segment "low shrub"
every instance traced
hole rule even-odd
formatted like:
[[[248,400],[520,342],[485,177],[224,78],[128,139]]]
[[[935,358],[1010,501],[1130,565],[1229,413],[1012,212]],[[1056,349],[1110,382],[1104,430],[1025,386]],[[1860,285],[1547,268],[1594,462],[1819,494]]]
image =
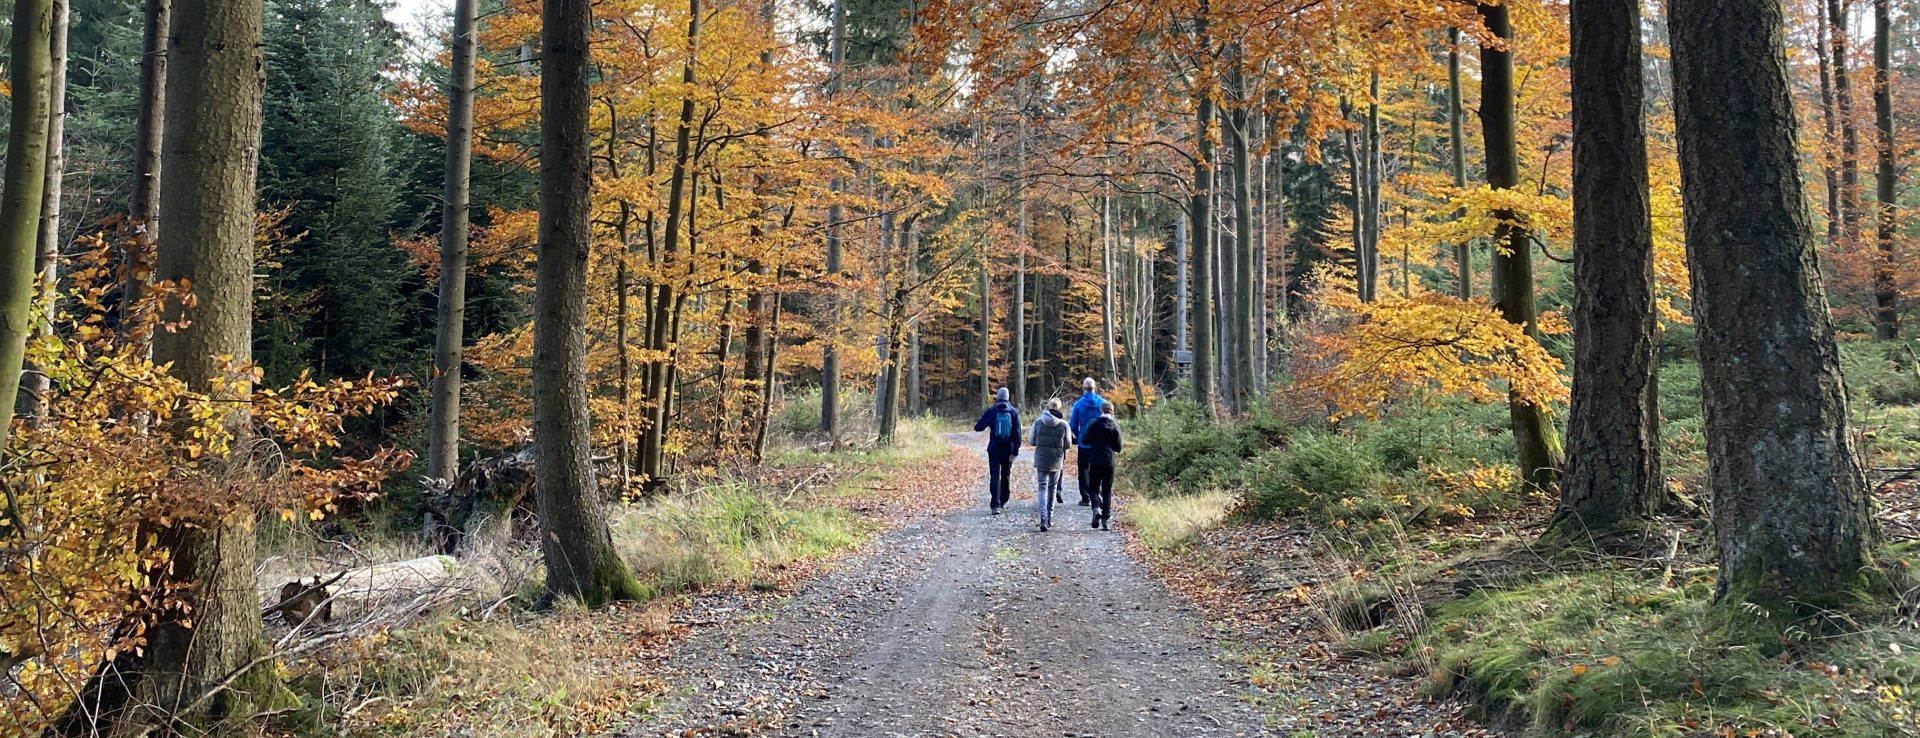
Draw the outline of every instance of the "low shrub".
[[[1121,470],[1133,487],[1149,495],[1240,488],[1246,484],[1245,469],[1247,461],[1284,442],[1291,431],[1278,416],[1262,408],[1234,422],[1222,422],[1208,417],[1190,400],[1175,397],[1162,401],[1150,412],[1126,424],[1127,449]]]

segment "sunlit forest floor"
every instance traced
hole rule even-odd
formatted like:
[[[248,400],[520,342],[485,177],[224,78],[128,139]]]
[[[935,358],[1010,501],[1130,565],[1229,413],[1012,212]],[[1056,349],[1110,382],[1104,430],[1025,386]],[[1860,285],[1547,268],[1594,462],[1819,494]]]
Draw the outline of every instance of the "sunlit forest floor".
[[[1871,345],[1849,344],[1843,353],[1859,444],[1876,488],[1875,511],[1886,539],[1875,572],[1875,601],[1808,619],[1759,607],[1714,608],[1714,542],[1701,493],[1704,471],[1697,370],[1682,360],[1661,370],[1665,472],[1683,507],[1624,541],[1541,542],[1553,500],[1515,485],[1505,408],[1451,401],[1406,404],[1333,425],[1311,419],[1319,410],[1276,403],[1232,424],[1203,423],[1187,408],[1172,406],[1135,424],[1138,444],[1128,453],[1133,489],[1150,498],[1131,508],[1141,544],[1166,582],[1209,606],[1215,629],[1246,639],[1245,658],[1265,699],[1298,710],[1302,737],[1362,734],[1305,718],[1328,707],[1302,685],[1327,672],[1355,672],[1404,690],[1355,689],[1356,699],[1408,700],[1447,696],[1464,700],[1482,721],[1518,735],[1695,736],[1852,736],[1916,734],[1916,698],[1902,687],[1920,673],[1920,639],[1914,635],[1920,596],[1911,573],[1918,558],[1915,465],[1920,454],[1920,381],[1905,362],[1887,360]]]

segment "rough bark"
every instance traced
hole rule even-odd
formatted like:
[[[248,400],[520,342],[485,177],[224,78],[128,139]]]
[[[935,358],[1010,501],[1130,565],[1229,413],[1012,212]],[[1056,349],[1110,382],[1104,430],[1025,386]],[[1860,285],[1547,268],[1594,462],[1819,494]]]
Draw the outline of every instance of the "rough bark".
[[[1520,182],[1511,51],[1513,34],[1507,5],[1478,7],[1489,31],[1507,43],[1501,48],[1482,45],[1480,52],[1482,67],[1481,110],[1488,185],[1496,189],[1512,189]],[[1494,213],[1504,223],[1496,230],[1491,270],[1496,296],[1496,306],[1507,321],[1525,326],[1529,334],[1537,335],[1531,232],[1511,224],[1515,217],[1510,211]],[[1549,408],[1512,395],[1508,404],[1522,478],[1544,491],[1553,488],[1563,461],[1562,445]]]
[[[1896,177],[1891,87],[1891,24],[1889,0],[1874,0],[1875,35],[1874,52],[1874,90],[1877,143],[1876,242],[1877,256],[1874,280],[1875,307],[1874,320],[1876,340],[1893,340],[1899,331],[1898,295],[1895,274],[1895,238],[1897,218]]]
[[[465,286],[468,256],[469,206],[474,80],[474,37],[477,21],[475,0],[456,0],[452,36],[448,118],[446,127],[437,324],[429,438],[427,476],[451,480],[457,473],[464,336]]]
[[[1466,166],[1461,77],[1461,63],[1459,49],[1459,28],[1448,29],[1449,131],[1451,147],[1450,169],[1455,187],[1464,190],[1466,183]],[[1456,295],[1463,300],[1473,297],[1471,250],[1468,242],[1453,245],[1456,274]]]
[[[29,317],[35,294],[35,265],[38,241],[38,226],[45,187],[46,157],[49,135],[52,0],[16,0],[12,17],[9,63],[11,106],[3,189],[0,193],[0,407],[11,413],[19,395],[25,343],[34,329]]]
[[[1598,533],[1651,516],[1663,503],[1666,491],[1660,470],[1659,417],[1654,407],[1657,321],[1645,123],[1639,0],[1581,0],[1570,7],[1571,88],[1573,133],[1574,281],[1573,337],[1575,344],[1571,406],[1568,419],[1567,460],[1554,527],[1564,533]]]
[[[173,8],[163,162],[168,179],[160,194],[160,208],[170,216],[156,253],[155,278],[190,282],[197,302],[191,307],[171,305],[169,317],[187,321],[184,329],[156,334],[153,355],[193,390],[238,399],[250,392],[246,382],[230,382],[222,356],[245,362],[251,355],[256,170],[261,131],[261,104],[264,93],[262,4],[245,0],[179,0]],[[136,704],[159,712],[130,716],[138,723],[160,720],[206,726],[287,705],[291,699],[265,655],[256,600],[254,510],[210,511],[209,519],[168,527],[159,538],[171,553],[171,577],[189,583],[190,627],[181,619],[167,619],[149,631]],[[226,422],[242,433],[247,422],[246,405],[238,403]],[[185,714],[168,714],[174,705],[201,705]],[[244,475],[249,458],[230,459]],[[237,673],[242,674],[223,690],[216,686]],[[200,696],[218,690],[210,700]]]
[[[592,12],[587,0],[547,0],[542,9],[541,154],[532,377],[537,502],[542,526],[541,543],[548,595],[577,598],[590,607],[641,596],[639,585],[613,547],[604,507],[595,486],[591,457],[585,359],[586,287],[590,240],[591,188],[588,39]],[[697,36],[698,0],[691,0],[690,38]]]
[[[1712,516],[1720,561],[1719,593],[1724,601],[1797,599],[1817,604],[1861,584],[1875,536],[1864,473],[1847,428],[1847,402],[1798,167],[1797,129],[1784,50],[1783,6],[1776,0],[1677,0],[1671,5],[1670,28],[1676,87],[1676,116],[1688,256],[1698,332]]]

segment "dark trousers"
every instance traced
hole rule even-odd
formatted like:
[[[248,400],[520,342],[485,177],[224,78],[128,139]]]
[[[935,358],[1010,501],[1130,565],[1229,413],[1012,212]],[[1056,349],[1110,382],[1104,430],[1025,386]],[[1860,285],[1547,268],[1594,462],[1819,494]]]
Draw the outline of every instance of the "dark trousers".
[[[1080,496],[1080,504],[1088,504],[1091,498],[1091,482],[1089,475],[1088,457],[1084,450],[1076,454],[1077,464],[1077,486]]]
[[[1013,459],[1013,455],[989,454],[989,479],[990,507],[997,510],[1006,505],[1010,495],[1010,472]]]
[[[1090,487],[1088,491],[1095,518],[1099,520],[1108,520],[1111,516],[1112,486],[1115,468],[1111,466],[1092,466],[1087,468],[1086,475]]]

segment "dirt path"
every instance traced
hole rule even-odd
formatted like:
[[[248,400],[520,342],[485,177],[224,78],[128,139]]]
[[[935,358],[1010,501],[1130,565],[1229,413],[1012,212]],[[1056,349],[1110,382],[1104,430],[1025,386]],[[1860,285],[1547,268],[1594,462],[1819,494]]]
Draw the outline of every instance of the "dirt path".
[[[635,736],[729,734],[867,737],[894,736],[1277,736],[1244,701],[1214,645],[1195,633],[1194,613],[1127,557],[1119,531],[1090,530],[1087,510],[1070,502],[1056,511],[1055,530],[1040,534],[1034,524],[1032,471],[1016,467],[1014,501],[1006,516],[986,514],[983,458],[980,475],[951,481],[976,490],[974,505],[951,513],[926,515],[896,529],[786,601],[746,613],[715,599],[682,617],[730,621],[684,643],[668,666],[677,690],[664,697],[657,717],[631,731]],[[971,449],[979,439],[957,434],[952,440]]]

